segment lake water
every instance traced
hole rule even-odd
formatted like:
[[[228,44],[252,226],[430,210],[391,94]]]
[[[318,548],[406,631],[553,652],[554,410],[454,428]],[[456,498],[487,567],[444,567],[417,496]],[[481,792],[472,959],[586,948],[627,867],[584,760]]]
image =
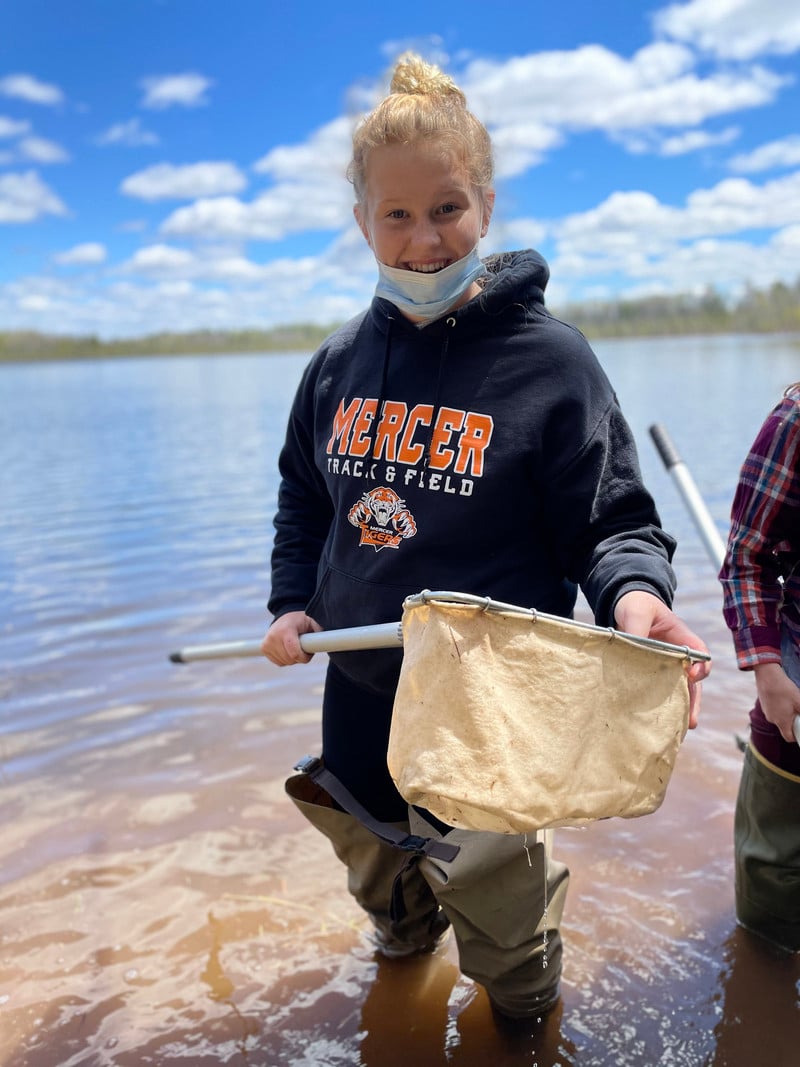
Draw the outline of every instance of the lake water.
[[[800,959],[781,958],[736,928],[733,917],[732,818],[741,760],[733,735],[745,730],[753,685],[735,667],[713,567],[646,431],[656,421],[667,426],[723,534],[738,468],[761,422],[788,382],[800,378],[800,338],[796,337],[715,337],[598,343],[597,348],[637,436],[643,468],[666,527],[679,536],[677,609],[715,654],[699,729],[687,736],[663,807],[650,817],[555,833],[556,852],[573,871],[566,913],[563,1008],[530,1038],[497,1032],[483,994],[457,972],[453,942],[433,957],[399,964],[376,960],[328,844],[303,822],[282,792],[294,759],[319,748],[319,703],[325,657],[283,672],[258,658],[171,665],[167,654],[187,644],[260,638],[264,629],[276,463],[288,407],[306,355],[232,355],[1,366],[0,374],[0,1065],[8,1067],[236,1064],[251,1067],[365,1067],[473,1065],[788,1067],[800,1063]]]

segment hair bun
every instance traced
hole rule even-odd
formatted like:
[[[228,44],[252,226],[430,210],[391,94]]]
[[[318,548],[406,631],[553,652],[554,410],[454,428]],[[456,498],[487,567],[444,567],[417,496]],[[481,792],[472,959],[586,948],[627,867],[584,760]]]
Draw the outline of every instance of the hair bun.
[[[427,96],[451,96],[456,98],[466,107],[466,97],[454,81],[437,66],[427,63],[418,55],[412,52],[407,52],[399,57],[394,70],[390,88],[391,93]]]

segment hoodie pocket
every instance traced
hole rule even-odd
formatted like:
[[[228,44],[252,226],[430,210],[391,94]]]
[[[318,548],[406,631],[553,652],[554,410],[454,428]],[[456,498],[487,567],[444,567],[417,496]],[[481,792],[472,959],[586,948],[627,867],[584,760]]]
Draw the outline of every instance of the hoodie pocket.
[[[375,625],[401,620],[404,597],[420,591],[416,587],[379,585],[338,570],[329,565],[325,569],[317,588],[305,612],[326,630]],[[402,661],[402,649],[394,648],[330,653],[331,662],[353,683],[383,696],[392,695],[396,687]]]
[[[313,619],[326,629],[332,628],[326,623],[325,619],[320,617],[326,585],[328,582],[331,572],[331,568],[327,566],[318,582],[317,587],[312,597],[306,606],[305,611],[306,615]]]

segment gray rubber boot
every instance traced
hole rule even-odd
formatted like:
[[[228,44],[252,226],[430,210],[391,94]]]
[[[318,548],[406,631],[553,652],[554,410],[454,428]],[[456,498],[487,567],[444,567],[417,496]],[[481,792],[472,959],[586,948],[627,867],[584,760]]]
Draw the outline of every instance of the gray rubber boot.
[[[426,857],[419,865],[451,922],[457,940],[461,971],[485,987],[493,1006],[503,1015],[519,1019],[547,1012],[558,1001],[561,970],[562,943],[559,929],[569,878],[567,867],[548,856],[542,837],[500,834],[453,829],[445,836],[448,843],[461,846],[458,856],[449,864]],[[412,808],[410,818],[412,832],[422,836],[443,837]]]
[[[374,925],[376,946],[383,955],[394,958],[432,951],[449,924],[434,895],[415,862],[409,864],[409,855],[381,840],[352,816],[335,808],[328,793],[302,773],[288,779],[285,786],[287,794],[306,818],[329,839],[337,856],[348,869],[348,890],[370,917]],[[406,915],[395,920],[390,915],[395,880],[400,875]],[[396,823],[394,825],[408,831],[408,824]]]
[[[791,952],[800,952],[800,779],[771,765],[749,747],[745,754],[736,805],[734,826],[736,915],[741,925]]]

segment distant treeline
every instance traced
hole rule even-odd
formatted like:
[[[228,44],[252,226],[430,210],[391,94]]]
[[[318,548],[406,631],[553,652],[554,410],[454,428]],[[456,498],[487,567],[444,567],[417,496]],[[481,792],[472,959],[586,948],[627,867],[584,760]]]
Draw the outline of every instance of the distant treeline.
[[[764,290],[748,289],[738,302],[730,304],[711,287],[700,296],[685,294],[572,305],[553,311],[578,327],[590,338],[602,338],[715,333],[800,332],[800,276],[792,286],[779,282]],[[202,330],[179,333],[163,332],[130,339],[101,340],[94,336],[64,336],[43,334],[33,331],[0,332],[0,361],[72,359],[133,355],[154,355],[247,352],[313,351],[335,327],[302,324],[265,330],[250,329],[233,331]]]
[[[672,296],[657,296],[611,302],[578,304],[563,308],[560,317],[577,326],[590,338],[726,333],[800,332],[800,276],[792,286],[778,282],[764,290],[749,288],[736,304],[727,303],[715,289],[709,288],[701,295],[680,294]]]
[[[140,355],[203,354],[238,352],[313,351],[335,327],[301,324],[265,330],[249,329],[232,331],[202,330],[177,333],[162,332],[129,339],[101,340],[93,335],[56,335],[27,331],[0,332],[0,361],[76,359]]]

